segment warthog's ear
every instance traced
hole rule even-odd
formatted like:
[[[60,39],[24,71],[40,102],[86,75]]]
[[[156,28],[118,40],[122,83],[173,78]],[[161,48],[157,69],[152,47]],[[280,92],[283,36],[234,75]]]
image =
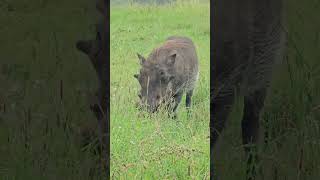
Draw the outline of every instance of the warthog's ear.
[[[146,61],[144,57],[138,53],[137,54],[137,55],[140,61],[140,65],[143,65],[145,62]]]
[[[169,55],[167,62],[167,65],[171,66],[174,65],[176,59],[177,53],[178,52],[174,51]]]
[[[79,40],[78,42],[77,40],[76,47],[77,49],[84,53],[88,55],[90,53],[92,46],[92,42],[88,40],[87,41],[83,40]]]
[[[139,77],[139,75],[138,74],[134,74],[134,78],[138,79]]]

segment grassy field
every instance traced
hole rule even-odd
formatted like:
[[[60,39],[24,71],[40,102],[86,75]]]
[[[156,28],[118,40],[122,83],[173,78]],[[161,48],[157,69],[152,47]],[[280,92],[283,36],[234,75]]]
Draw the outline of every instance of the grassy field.
[[[111,176],[115,179],[209,179],[209,111],[209,92],[210,74],[209,70],[210,64],[210,45],[209,4],[193,4],[162,6],[142,6],[136,5],[124,7],[111,7],[111,67],[111,144]],[[139,83],[133,76],[140,68],[138,59],[136,55],[137,52],[146,56],[150,53],[152,49],[160,45],[170,35],[181,35],[190,37],[196,45],[200,66],[200,77],[193,98],[192,117],[188,120],[185,108],[185,96],[178,110],[178,120],[168,119],[166,115],[160,113],[153,117],[145,117],[139,116],[139,111],[134,107],[138,99]]]
[[[286,1],[286,16],[285,18],[287,22],[284,26],[288,33],[288,56],[277,69],[275,74],[273,84],[268,96],[265,109],[261,119],[262,126],[262,130],[269,133],[269,144],[260,144],[260,152],[262,172],[263,179],[317,180],[320,176],[320,111],[319,107],[320,103],[320,55],[319,51],[320,47],[320,25],[317,18],[319,13],[319,9],[320,3],[315,1],[301,1],[293,0],[291,1]],[[218,147],[213,151],[217,152],[216,161],[216,172],[219,173],[219,179],[231,180],[236,179],[244,179],[245,175],[245,163],[244,154],[241,137],[241,128],[242,104],[239,100],[236,106],[225,131],[218,141]]]

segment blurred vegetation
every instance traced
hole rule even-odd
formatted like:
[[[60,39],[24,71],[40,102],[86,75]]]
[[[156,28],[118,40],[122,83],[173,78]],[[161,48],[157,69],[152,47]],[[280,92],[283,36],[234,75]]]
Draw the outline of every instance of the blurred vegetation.
[[[91,64],[86,56],[75,49],[75,42],[80,39],[95,38],[94,26],[99,16],[92,1],[83,0],[77,1],[67,1],[59,0],[55,1],[41,0],[32,1],[20,0],[18,1],[1,1],[0,6],[0,39],[1,45],[0,62],[0,145],[0,179],[41,179],[54,180],[62,178],[67,179],[83,180],[103,178],[96,167],[96,158],[90,151],[90,145],[83,152],[80,147],[80,128],[94,128],[96,124],[96,119],[89,109],[90,94],[97,89],[97,78]]]
[[[288,37],[287,48],[287,55],[280,65],[276,69],[272,86],[269,92],[265,108],[261,120],[261,137],[267,132],[267,138],[268,142],[266,145],[261,138],[260,152],[261,162],[259,165],[262,170],[260,174],[265,179],[284,179],[315,180],[320,177],[320,87],[320,24],[318,20],[320,3],[317,1],[311,1],[285,0],[285,23],[283,26],[287,33]],[[240,102],[240,98],[227,126],[228,127],[219,140],[218,146],[215,150],[220,156],[216,156],[216,172],[219,173],[219,179],[244,179],[245,175],[245,162],[241,136],[241,121],[243,104]]]

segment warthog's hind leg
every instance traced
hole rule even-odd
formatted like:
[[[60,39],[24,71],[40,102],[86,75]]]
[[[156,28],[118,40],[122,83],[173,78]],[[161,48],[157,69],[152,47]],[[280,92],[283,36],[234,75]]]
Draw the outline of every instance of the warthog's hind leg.
[[[167,104],[170,105],[168,106],[172,108],[168,109],[169,111],[169,117],[174,118],[172,119],[176,119],[177,118],[177,114],[176,111],[181,101],[183,93],[181,92],[177,93],[177,94],[173,96],[173,100],[172,104]]]

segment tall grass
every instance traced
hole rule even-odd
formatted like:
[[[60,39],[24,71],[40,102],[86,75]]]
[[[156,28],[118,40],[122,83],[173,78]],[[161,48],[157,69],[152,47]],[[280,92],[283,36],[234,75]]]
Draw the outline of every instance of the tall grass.
[[[155,6],[141,6],[137,4],[131,6],[111,8],[111,68],[111,114],[111,177],[115,179],[209,179],[209,89],[210,41],[209,4],[194,4]],[[137,52],[146,56],[150,53],[152,49],[160,45],[170,35],[180,35],[190,37],[196,45],[200,64],[200,77],[193,96],[192,117],[188,120],[185,108],[185,96],[178,110],[178,119],[174,120],[161,113],[157,114],[152,117],[144,116],[134,107],[138,99],[138,93],[140,86],[133,75],[139,72],[139,64]]]

